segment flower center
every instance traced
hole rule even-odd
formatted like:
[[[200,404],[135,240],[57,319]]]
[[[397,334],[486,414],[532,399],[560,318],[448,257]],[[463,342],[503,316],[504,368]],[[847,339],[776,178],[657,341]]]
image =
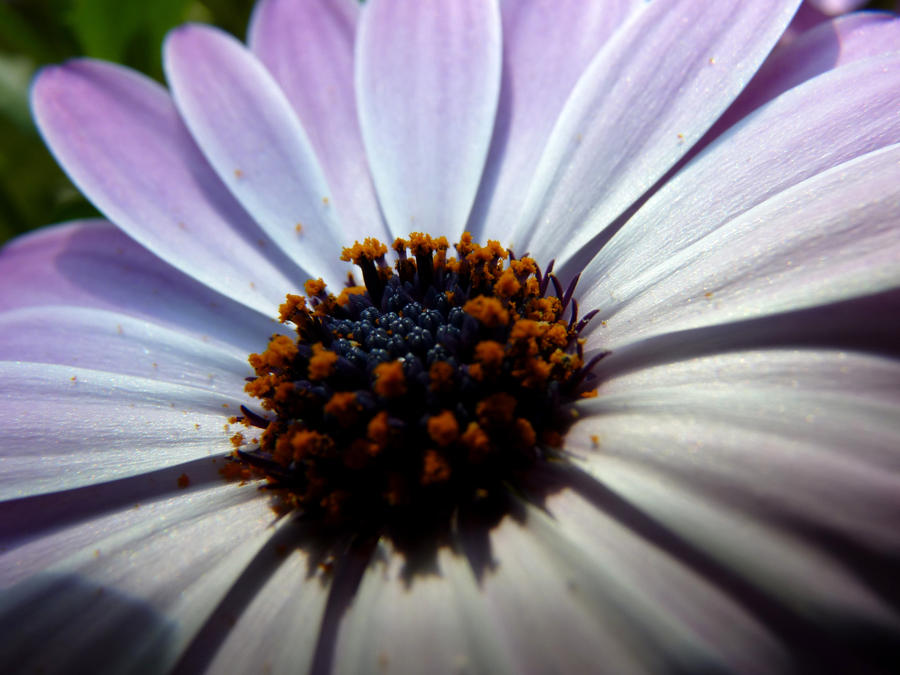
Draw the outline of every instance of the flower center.
[[[249,356],[256,375],[245,387],[270,415],[263,417],[244,408],[243,424],[264,429],[255,448],[235,450],[232,469],[264,475],[282,507],[329,526],[371,529],[375,532],[415,530],[449,520],[457,510],[495,503],[537,465],[552,459],[575,415],[571,402],[591,394],[584,383],[593,363],[584,364],[580,333],[594,312],[580,320],[573,294],[577,278],[565,291],[549,266],[543,273],[531,257],[518,258],[494,241],[478,246],[467,232],[455,246],[457,257],[449,257],[447,240],[413,232],[408,240],[398,239],[391,246],[398,256],[393,270],[386,263],[387,246],[371,238],[344,250],[341,258],[361,267],[364,285],[357,286],[352,275],[338,296],[328,292],[321,279],[305,283],[306,298],[290,294],[280,309],[280,320],[296,327],[297,338],[275,335],[264,352]]]

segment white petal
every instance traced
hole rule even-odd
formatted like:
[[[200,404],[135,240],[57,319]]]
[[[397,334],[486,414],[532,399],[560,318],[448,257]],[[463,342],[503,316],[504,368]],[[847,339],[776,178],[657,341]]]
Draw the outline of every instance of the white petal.
[[[227,454],[231,449],[226,428],[229,416],[239,414],[239,406],[246,401],[236,392],[227,394],[131,376],[82,369],[70,366],[0,361],[0,390],[5,411],[3,453],[0,459],[0,483],[3,498],[55,491],[130,476],[203,457]]]
[[[502,0],[503,64],[500,97],[490,150],[480,188],[467,229],[477,240],[504,239],[520,213],[523,187],[529,184],[537,163],[561,110],[578,79],[597,52],[634,11],[646,6],[643,0],[586,1],[580,0]]]
[[[623,457],[664,469],[701,491],[708,489],[713,497],[775,521],[786,519],[840,533],[846,540],[860,542],[874,549],[900,551],[900,535],[894,525],[900,514],[900,378],[900,365],[893,359],[834,351],[764,351],[718,355],[667,364],[615,376],[615,363],[601,370],[601,396],[582,407],[589,417],[574,427],[569,436],[584,447],[599,446],[602,455]]]
[[[5,553],[1,567],[7,580],[22,579],[0,599],[0,623],[6,636],[15,636],[0,653],[0,662],[5,672],[36,670],[44,672],[167,672],[230,587],[269,538],[272,513],[252,488],[222,485],[132,508],[49,534]]]
[[[178,672],[255,672],[259,670],[272,674],[309,672],[324,619],[331,580],[317,568],[315,543],[308,547],[304,532],[292,522],[281,523],[266,548],[245,571],[208,621],[179,664]]]
[[[724,224],[713,218],[714,227],[696,241],[689,227],[682,233],[688,241],[678,242],[678,229],[671,230],[672,244],[654,253],[654,260],[628,273],[619,269],[586,292],[582,306],[602,309],[592,325],[593,339],[614,350],[636,340],[663,333],[742,320],[874,294],[900,285],[900,239],[897,235],[896,218],[900,198],[900,145],[894,145],[845,163],[787,189]],[[596,276],[602,264],[597,262],[589,276]],[[633,229],[629,238],[639,238]]]
[[[59,306],[47,306],[0,313],[0,351],[6,359],[12,360],[63,365],[197,387],[222,392],[228,396],[238,395],[243,389],[244,378],[251,373],[246,355],[238,349],[203,341],[185,334],[117,313],[100,310]]]
[[[401,237],[414,230],[456,238],[462,231],[473,204],[489,146],[500,85],[501,47],[499,10],[494,0],[463,0],[455,2],[424,3],[401,0],[371,0],[362,9],[356,52],[356,87],[361,129],[382,208],[392,233]]]
[[[412,573],[406,578],[404,572],[404,559],[394,551],[384,547],[365,572],[333,646],[335,673],[377,672],[414,672],[426,664],[431,672],[511,672],[507,656],[496,642],[496,626],[491,623],[478,596],[480,591],[464,558],[442,547],[437,553],[436,568]]]
[[[625,286],[635,283],[649,268],[658,267],[652,278],[663,278],[669,273],[668,263],[675,253],[766,199],[828,169],[876,149],[900,141],[900,118],[896,115],[895,92],[900,83],[900,57],[895,55],[871,59],[828,73],[782,95],[746,119],[702,153],[662,187],[593,259],[583,276],[589,282],[604,277],[602,285],[615,287],[617,298],[626,295]],[[589,306],[608,303],[603,295],[586,298]],[[852,96],[843,95],[848,90],[854,91]]]
[[[526,523],[522,525],[507,517],[490,532],[490,550],[485,552],[479,543],[465,545],[470,560],[477,561],[489,556],[481,581],[481,597],[492,615],[501,642],[514,661],[514,671],[528,673],[565,672],[595,672],[599,666],[605,673],[641,672],[651,670],[655,656],[635,647],[634,636],[620,618],[618,609],[605,594],[602,573],[583,552],[571,548],[555,549]],[[463,541],[467,542],[465,528],[460,528]]]
[[[833,558],[800,539],[756,519],[752,515],[690,489],[668,473],[645,468],[632,460],[596,454],[587,459],[577,461],[594,477],[613,492],[686,542],[703,556],[757,589],[775,606],[780,606],[803,621],[823,629],[834,629],[841,624],[868,630],[881,630],[896,634],[900,629],[900,619],[884,600],[867,587],[865,583]],[[631,436],[634,444],[620,447],[626,451],[641,443],[641,439]],[[675,445],[670,442],[668,448],[673,451]],[[638,425],[646,420],[633,420]]]
[[[653,672],[715,672],[770,673],[785,670],[784,648],[759,618],[700,571],[692,569],[647,539],[634,524],[603,502],[603,487],[584,496],[569,488],[550,496],[544,505],[546,512],[533,508],[528,511],[528,525],[550,550],[557,551],[564,560],[566,549],[581,550],[573,559],[581,557],[589,561],[590,572],[582,577],[596,577],[594,593],[599,594],[621,621],[631,647],[650,661]],[[585,602],[592,602],[591,587],[577,589]]]
[[[780,94],[818,75],[856,61],[897,51],[900,43],[900,19],[888,13],[874,12],[859,12],[826,21],[803,33],[794,40],[776,48],[732,106],[722,116],[704,140],[713,138],[759,106]]]

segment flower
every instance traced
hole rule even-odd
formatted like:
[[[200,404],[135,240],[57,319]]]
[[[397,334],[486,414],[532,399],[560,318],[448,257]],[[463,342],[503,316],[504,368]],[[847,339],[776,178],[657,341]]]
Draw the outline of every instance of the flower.
[[[35,117],[59,163],[110,220],[70,223],[20,238],[0,255],[0,351],[5,435],[0,465],[4,644],[0,658],[6,670],[241,672],[354,671],[723,671],[758,672],[887,669],[897,664],[900,486],[897,470],[900,309],[900,150],[898,21],[886,14],[851,14],[824,24],[773,52],[799,0],[622,2],[457,0],[440,3],[263,0],[256,9],[247,48],[212,28],[188,25],[167,38],[164,63],[171,92],[113,64],[80,60],[42,71],[32,90]],[[478,239],[498,238],[569,276],[580,270],[578,301],[599,313],[585,331],[585,355],[611,351],[594,369],[599,395],[576,404],[580,417],[564,437],[564,460],[544,469],[565,482],[537,505],[520,492],[517,513],[488,528],[458,527],[454,547],[437,547],[432,567],[410,578],[388,539],[366,549],[351,537],[325,553],[309,543],[307,523],[272,516],[268,499],[252,486],[223,482],[218,472],[232,451],[226,419],[251,401],[244,393],[247,354],[264,348],[278,304],[308,277],[339,284],[348,270],[337,261],[343,244],[415,230],[456,238],[467,228]]]

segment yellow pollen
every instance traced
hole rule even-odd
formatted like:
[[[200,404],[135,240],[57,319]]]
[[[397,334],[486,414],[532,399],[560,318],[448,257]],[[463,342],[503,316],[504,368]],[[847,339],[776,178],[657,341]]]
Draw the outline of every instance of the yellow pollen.
[[[451,469],[449,464],[446,459],[434,449],[425,450],[423,471],[421,481],[423,485],[447,481],[451,475]]]
[[[475,422],[470,422],[461,438],[461,442],[468,448],[468,460],[477,463],[483,461],[490,454],[492,449],[490,439],[486,432]]]
[[[312,346],[313,355],[310,359],[308,369],[308,373],[309,379],[314,381],[324,379],[330,376],[334,370],[334,365],[338,358],[338,354],[325,349],[321,343],[317,343]]]
[[[504,307],[501,301],[494,297],[479,296],[466,302],[463,308],[465,312],[471,315],[477,319],[487,327],[497,327],[509,324],[509,313]]]
[[[476,407],[476,413],[479,423],[483,426],[496,426],[507,425],[512,421],[514,412],[516,405],[516,399],[512,396],[504,392],[500,392],[487,397],[478,403]]]
[[[345,306],[349,303],[351,295],[362,295],[366,293],[366,287],[356,285],[343,288],[337,298],[337,304],[341,306]]]
[[[456,441],[459,435],[459,426],[455,417],[450,410],[445,410],[440,413],[429,418],[427,425],[428,434],[435,443],[439,446],[444,447]]]
[[[486,368],[495,369],[499,368],[502,363],[505,353],[504,347],[501,343],[491,340],[485,340],[478,343],[475,348],[475,359]]]
[[[386,398],[398,397],[406,393],[407,388],[402,363],[400,360],[377,365],[374,371],[376,379],[374,385],[374,389],[377,394]]]
[[[270,340],[267,350],[260,355],[251,355],[251,364],[256,368],[262,367],[283,368],[289,366],[297,354],[297,347],[294,341],[289,337],[282,335],[276,335]]]
[[[415,256],[427,255],[439,250],[446,250],[449,246],[447,239],[443,237],[432,238],[430,235],[416,232],[410,234],[408,243],[408,247]]]
[[[343,249],[341,257],[342,261],[358,264],[366,260],[370,261],[374,261],[384,256],[387,252],[387,246],[373,238],[366,238],[361,245],[358,241],[352,246]]]
[[[335,392],[324,407],[325,413],[334,416],[342,426],[348,426],[353,424],[356,420],[362,408],[353,392]]]
[[[326,286],[323,280],[320,278],[315,280],[311,279],[306,281],[304,287],[305,292],[308,297],[319,296],[317,295],[323,294]]]
[[[536,434],[530,422],[522,417],[516,419],[515,424],[517,436],[521,446],[527,449],[532,447],[535,445],[537,438]]]
[[[288,294],[285,302],[279,308],[279,318],[282,323],[289,321],[296,322],[295,317],[305,309],[306,305],[306,300],[302,296],[293,294]]]
[[[520,290],[521,285],[512,269],[507,268],[501,275],[500,278],[494,285],[494,292],[498,295],[505,298],[509,298],[515,295]]]
[[[334,453],[334,441],[328,435],[315,431],[305,429],[295,432],[290,439],[290,444],[293,450],[293,457],[295,461],[300,461],[307,456],[328,456]]]
[[[374,416],[367,424],[367,439],[371,441],[372,445],[369,449],[371,454],[376,454],[387,447],[390,429],[388,422],[388,415],[386,411],[381,411]]]
[[[429,369],[430,390],[438,392],[444,392],[451,391],[454,385],[454,377],[453,379],[454,369],[450,364],[444,361],[435,361]]]

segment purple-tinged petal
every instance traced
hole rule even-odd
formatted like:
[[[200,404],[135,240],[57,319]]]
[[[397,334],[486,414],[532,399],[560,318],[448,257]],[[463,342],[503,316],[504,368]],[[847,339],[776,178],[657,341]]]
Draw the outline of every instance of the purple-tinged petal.
[[[628,303],[642,294],[645,302],[660,289],[647,290],[670,273],[674,255],[692,245],[708,248],[710,240],[702,244],[703,238],[759,204],[800,183],[867,152],[900,141],[900,118],[896,114],[895,92],[900,84],[900,57],[893,55],[865,60],[822,75],[786,93],[758,110],[708,147],[650,198],[588,265],[582,277],[586,290],[584,306],[601,307],[615,313],[618,303]],[[611,345],[625,338],[606,333]],[[722,242],[733,255],[737,250],[731,242]],[[855,90],[855,96],[844,95],[849,87]],[[774,233],[782,224],[770,223]],[[759,144],[762,137],[770,139],[769,143]],[[815,214],[815,206],[803,206]]]
[[[382,209],[393,234],[404,236],[410,231],[423,230],[435,235],[458,236],[463,230],[475,198],[491,138],[500,85],[501,45],[499,10],[494,0],[463,0],[459,2],[407,2],[403,0],[372,0],[363,7],[357,43],[355,78],[361,130]]]
[[[755,318],[869,295],[900,287],[900,239],[897,235],[896,213],[900,202],[900,145],[893,145],[844,163],[778,193],[735,218],[703,228],[698,240],[690,230],[694,222],[664,230],[672,242],[652,251],[653,260],[637,264],[643,246],[630,247],[625,266],[630,261],[639,268],[627,272],[615,266],[599,285],[587,291],[584,306],[601,307],[600,315],[595,319],[593,339],[614,350],[628,343],[661,334]],[[647,233],[646,223],[628,234]],[[590,276],[599,274],[600,265]]]
[[[775,50],[738,98],[714,126],[703,140],[707,143],[750,112],[784,92],[827,71],[867,58],[884,55],[900,50],[900,20],[894,14],[866,12],[842,17],[823,23],[804,33],[795,40]]]
[[[217,293],[165,263],[110,224],[103,221],[81,221],[37,231],[16,239],[0,251],[0,311],[65,304],[71,306],[94,308],[124,314],[216,343],[233,346],[246,354],[264,348],[265,338],[279,328],[273,321]]]
[[[145,504],[134,504],[86,522],[59,529],[25,543],[7,542],[0,563],[3,587],[16,580],[18,584],[5,590],[0,601],[0,626],[7,638],[0,652],[0,666],[6,672],[32,671],[38,672],[94,672],[108,668],[110,672],[169,672],[181,653],[228,590],[271,538],[272,515],[267,503],[254,491],[222,484],[200,490],[187,490],[175,496]],[[52,635],[52,649],[46,649],[47,639]]]
[[[189,25],[170,32],[164,47],[164,64],[175,102],[194,138],[222,181],[273,241],[310,276],[324,278],[332,283],[341,283],[342,265],[337,258],[346,243],[334,212],[330,190],[306,135],[286,98],[263,65],[236,39],[220,30],[198,25]]]
[[[814,6],[807,2],[803,2],[798,9],[791,22],[784,32],[779,41],[779,46],[783,46],[788,44],[816,26],[829,20],[828,16]]]
[[[190,137],[165,90],[144,76],[119,66],[85,59],[42,69],[32,89],[32,105],[36,121],[54,155],[80,189],[102,212],[140,243],[177,268],[213,289],[268,315],[296,285],[297,268],[278,251],[222,185]]]
[[[301,122],[327,179],[343,229],[349,242],[372,236],[385,240],[389,238],[383,221],[369,170],[358,122],[353,77],[353,46],[360,7],[356,0],[319,0],[312,2],[295,2],[291,0],[263,0],[256,5],[248,36],[249,46],[277,81]]]
[[[363,575],[345,618],[339,627],[333,647],[334,671],[351,673],[376,672],[380,669],[396,672],[416,672],[425,662],[433,672],[485,672],[496,673],[521,672],[511,666],[510,655],[497,640],[497,627],[479,595],[478,584],[465,558],[445,547],[438,550],[436,556],[436,574],[415,575],[411,580],[404,578],[404,566],[407,562],[401,555],[386,547],[379,551]]]
[[[247,352],[212,344],[179,332],[121,314],[101,310],[63,306],[26,308],[0,314],[0,354],[8,360],[64,365],[185,385],[221,392],[230,396],[243,390],[244,378],[252,372],[247,362]]]
[[[576,86],[555,127],[526,196],[520,220],[510,239],[517,250],[528,250],[537,257],[565,263],[651,187],[702,136],[740,92],[777,41],[796,8],[798,0],[768,0],[750,3],[732,0],[710,4],[679,0],[671,2],[654,2],[628,22],[599,53]]]
[[[814,6],[821,11],[830,15],[836,15],[856,10],[866,4],[869,0],[806,0],[806,2]]]
[[[637,9],[646,5],[642,0],[617,0],[610,2],[575,0],[502,0],[501,5],[503,40],[503,66],[500,96],[492,140],[483,178],[467,229],[478,239],[503,238],[520,213],[523,186],[527,186],[561,109],[577,81],[593,57],[620,25]]]
[[[117,479],[216,454],[224,456],[233,450],[225,426],[229,415],[240,414],[240,406],[246,402],[238,390],[230,395],[192,387],[62,365],[0,361],[0,390],[5,412],[3,455],[0,464],[0,496],[4,498],[21,497]]]

